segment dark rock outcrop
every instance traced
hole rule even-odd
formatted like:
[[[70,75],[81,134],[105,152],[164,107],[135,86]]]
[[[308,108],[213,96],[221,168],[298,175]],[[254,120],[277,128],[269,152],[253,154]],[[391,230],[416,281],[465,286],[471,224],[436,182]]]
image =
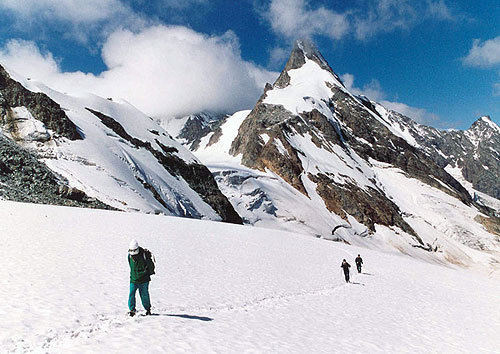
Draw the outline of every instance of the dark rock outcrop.
[[[286,138],[289,133],[293,133],[288,127],[299,121],[301,117],[290,117],[289,112],[285,110],[282,106],[270,105],[259,103],[244,121],[240,127],[238,135],[232,144],[230,152],[232,155],[242,154],[242,163],[247,166],[253,168],[263,171],[267,168],[281,176],[284,180],[306,195],[305,189],[300,179],[303,169],[298,155],[300,152],[292,147]],[[288,155],[284,156],[278,149],[276,144],[279,140],[284,147]],[[265,133],[270,138],[266,144],[260,136]],[[294,121],[285,122],[289,118]]]
[[[83,192],[75,188],[68,187],[66,180],[60,176],[55,175],[48,167],[37,159],[36,155],[16,144],[0,134],[0,197],[7,200],[22,202],[93,208],[106,209],[114,209],[109,206],[95,199],[89,197]]]
[[[44,123],[46,127],[59,135],[67,138],[71,140],[77,140],[82,139],[75,124],[69,119],[63,109],[55,102],[43,93],[30,91],[23,86],[18,82],[12,79],[2,66],[0,66],[0,117],[2,120],[6,117],[9,110],[16,107],[26,107],[34,118]]]
[[[317,191],[324,201],[328,209],[332,212],[340,216],[347,221],[347,214],[351,215],[359,222],[367,226],[370,231],[375,232],[375,224],[388,225],[394,225],[413,236],[422,244],[422,241],[411,227],[403,220],[399,207],[378,190],[371,188],[364,190],[354,184],[350,183],[343,185],[339,185],[327,176],[323,174],[314,175],[310,174],[309,178],[318,185]]]
[[[202,138],[215,130],[215,134],[210,138],[213,144],[220,135],[220,127],[225,121],[228,115],[221,114],[201,112],[203,113],[194,114],[189,116],[184,126],[176,138],[185,141],[191,151],[196,151]]]

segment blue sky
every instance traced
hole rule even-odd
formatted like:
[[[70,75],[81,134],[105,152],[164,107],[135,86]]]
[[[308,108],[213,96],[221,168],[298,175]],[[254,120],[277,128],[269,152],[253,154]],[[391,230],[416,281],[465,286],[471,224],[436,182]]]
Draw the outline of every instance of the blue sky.
[[[363,93],[424,123],[441,128],[466,128],[481,115],[490,115],[498,124],[500,115],[500,9],[496,0],[474,2],[463,0],[362,0],[340,1],[274,0],[183,0],[86,0],[0,0],[0,63],[26,76],[34,77],[61,91],[92,91],[104,96],[123,97],[149,114],[156,116],[175,116],[198,110],[216,110],[229,111],[250,108],[261,92],[263,83],[274,79],[285,63],[294,39],[311,36],[332,67],[355,93]]]

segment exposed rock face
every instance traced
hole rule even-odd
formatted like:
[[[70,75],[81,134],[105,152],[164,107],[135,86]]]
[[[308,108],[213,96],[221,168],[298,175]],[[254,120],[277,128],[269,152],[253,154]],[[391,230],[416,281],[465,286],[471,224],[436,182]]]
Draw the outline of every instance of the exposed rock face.
[[[213,176],[205,165],[194,163],[188,164],[183,160],[174,154],[176,151],[169,147],[164,146],[160,141],[156,140],[156,143],[161,147],[163,151],[159,151],[153,148],[150,142],[146,142],[131,136],[126,132],[122,125],[112,118],[102,113],[89,108],[85,108],[99,118],[105,126],[111,129],[118,135],[138,148],[143,148],[149,151],[170,174],[183,178],[193,190],[197,192],[207,204],[211,206],[221,217],[223,221],[233,223],[242,224],[243,222],[225,196],[220,192]],[[163,206],[168,207],[165,202],[152,186],[146,184],[145,187],[152,192],[154,196]],[[140,181],[144,185],[146,181]]]
[[[500,127],[487,116],[479,118],[466,130],[441,130],[419,124],[407,117],[393,111],[387,111],[386,118],[399,129],[408,133],[414,140],[414,145],[425,151],[440,167],[447,167],[458,168],[464,179],[472,184],[473,188],[500,200],[500,154]]]
[[[346,214],[352,215],[363,224],[367,226],[370,231],[375,232],[375,224],[388,225],[394,225],[399,227],[404,231],[415,237],[420,243],[421,240],[412,228],[405,222],[400,214],[399,209],[394,203],[378,190],[371,188],[364,190],[354,184],[350,183],[343,185],[338,185],[325,175],[319,173],[316,177],[310,173],[309,177],[313,182],[317,183],[317,192],[323,199],[328,209],[332,212],[340,216],[347,221]]]
[[[427,126],[421,125],[394,111],[388,111],[387,119],[401,130],[409,133],[414,140],[414,145],[425,151],[440,167],[446,167],[459,168],[464,179],[472,184],[473,188],[495,198],[500,199],[500,154],[500,127],[493,122],[488,116],[481,117],[468,129],[464,131],[458,130],[440,130]]]
[[[34,118],[45,124],[46,127],[59,135],[67,138],[71,140],[75,140],[82,139],[76,127],[59,105],[43,93],[29,91],[18,82],[12,79],[2,66],[0,66],[0,118],[4,124],[10,123],[6,120],[12,109],[18,107],[25,107]]]
[[[369,171],[372,160],[398,167],[410,176],[416,178],[457,198],[468,204],[472,203],[470,195],[458,182],[422,151],[412,146],[404,139],[392,133],[370,104],[350,94],[322,56],[309,41],[297,41],[284,70],[272,87],[268,86],[255,107],[241,125],[229,152],[234,155],[241,155],[241,161],[245,166],[263,171],[267,169],[278,175],[295,188],[306,195],[310,194],[311,182],[329,210],[347,220],[348,214],[373,231],[375,224],[398,227],[412,235],[421,243],[417,234],[403,219],[401,211],[386,195]],[[321,154],[324,164],[315,159],[315,154]],[[301,88],[312,84],[310,92]]]
[[[89,197],[83,192],[68,186],[63,178],[54,174],[46,165],[38,161],[35,155],[22,147],[6,138],[0,134],[0,194],[1,198],[14,201],[71,206],[105,209],[114,209],[95,199]]]
[[[343,131],[346,139],[351,147],[364,159],[372,158],[375,160],[391,164],[402,169],[410,175],[461,200],[468,205],[472,202],[471,197],[464,187],[424,153],[410,144],[404,139],[395,135],[374,116],[373,112],[368,111],[365,105],[357,103],[355,99],[337,87],[332,87],[333,94],[332,98],[336,115],[341,122],[348,128]],[[369,143],[365,144],[363,140]]]
[[[446,160],[451,166],[455,166],[461,169],[463,177],[472,184],[474,188],[500,200],[500,128],[488,117],[480,117],[467,131],[453,131],[445,132],[443,142],[436,141],[435,144],[439,144],[443,153],[447,156]]]
[[[182,129],[176,138],[184,141],[191,151],[197,150],[200,140],[209,133],[217,130],[224,121],[227,116],[223,114],[219,114],[204,112],[196,114],[190,115],[187,120]]]
[[[291,146],[286,138],[287,134],[291,132],[289,125],[296,124],[300,119],[300,117],[290,117],[289,113],[282,106],[270,105],[258,103],[240,127],[238,135],[232,144],[230,153],[236,155],[242,152],[242,163],[247,166],[264,171],[266,167],[275,172],[279,175],[286,181],[304,194],[306,193],[300,177],[303,170],[298,154],[299,152]],[[286,150],[287,154],[285,159],[275,143],[279,141]],[[265,143],[260,134],[265,134],[270,137],[268,143]],[[289,118],[294,121],[283,122]]]

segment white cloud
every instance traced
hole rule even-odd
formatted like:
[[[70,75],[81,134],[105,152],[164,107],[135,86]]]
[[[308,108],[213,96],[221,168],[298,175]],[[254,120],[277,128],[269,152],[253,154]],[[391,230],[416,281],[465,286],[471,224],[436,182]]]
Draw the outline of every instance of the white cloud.
[[[428,10],[430,15],[434,17],[439,19],[450,20],[454,20],[456,16],[452,14],[452,12],[449,7],[445,4],[444,0],[441,0],[437,1],[428,1]]]
[[[353,20],[354,24],[356,38],[362,40],[370,39],[379,33],[388,33],[397,30],[408,30],[417,24],[427,19],[444,20],[454,21],[458,15],[453,14],[451,10],[447,5],[444,0],[429,0],[423,1],[401,0],[365,0],[365,9],[356,13]]]
[[[0,7],[12,11],[16,14],[23,17],[40,16],[46,18],[56,19],[81,23],[97,22],[110,17],[124,13],[129,11],[119,0],[87,0],[85,1],[75,0],[3,0],[0,3]]]
[[[483,42],[479,39],[474,39],[472,47],[466,57],[462,58],[463,64],[468,66],[475,67],[492,68],[500,66],[500,36],[487,40]],[[500,96],[500,83],[493,83],[493,96]]]
[[[290,53],[290,49],[286,49],[281,47],[275,47],[270,50],[269,66],[270,65],[273,67],[278,67],[282,68],[284,64],[284,61],[289,57]]]
[[[379,101],[383,99],[386,95],[383,91],[380,84],[378,80],[373,79],[367,84],[366,84],[361,88],[354,86],[354,75],[347,73],[340,76],[346,88],[352,93],[356,95],[363,95],[374,101]]]
[[[381,0],[377,1],[368,1],[365,12],[356,14],[354,21],[355,33],[357,39],[366,39],[371,37],[380,32],[391,32],[396,29],[407,29],[417,21],[418,17],[418,11],[410,1],[406,0]]]
[[[57,73],[59,69],[59,65],[53,57],[51,53],[41,53],[38,47],[32,42],[21,40],[10,40],[0,51],[0,64],[8,65],[9,68],[19,73],[23,73],[26,77],[30,77],[34,74],[37,76],[42,73],[44,79],[53,73]]]
[[[151,21],[136,13],[128,6],[119,0],[0,0],[0,9],[8,12],[13,17],[16,30],[35,32],[48,29],[61,31],[66,36],[70,35],[83,42],[87,41],[89,37],[95,34],[105,35],[118,28],[124,27],[134,29],[139,29]]]
[[[436,114],[428,112],[428,111],[422,108],[412,107],[400,102],[394,102],[383,100],[380,103],[385,107],[400,113],[412,119],[418,123],[429,125],[434,125],[439,122],[440,118]]]
[[[499,97],[500,97],[500,83],[495,83],[493,86],[493,95]]]
[[[377,80],[373,79],[370,83],[366,84],[361,88],[354,86],[354,75],[347,73],[340,76],[345,86],[352,94],[365,96],[373,101],[377,101],[387,108],[398,112],[408,117],[421,124],[434,125],[439,122],[439,118],[436,114],[428,112],[424,109],[410,106],[400,102],[393,102],[386,99],[386,95],[382,89],[380,84]]]
[[[471,66],[482,67],[489,67],[494,66],[500,63],[500,35],[498,37],[481,42],[481,40],[477,39],[473,41],[473,45],[468,54],[463,60],[464,64]]]
[[[181,26],[153,26],[136,33],[125,30],[117,30],[104,42],[102,50],[102,58],[108,69],[97,76],[80,72],[62,72],[50,53],[43,54],[32,42],[10,41],[0,52],[0,61],[21,74],[43,82],[56,90],[73,93],[85,91],[95,93],[104,97],[125,98],[149,115],[157,117],[181,115],[205,110],[224,112],[229,112],[252,107],[262,92],[266,81],[272,81],[277,77],[277,73],[272,73],[243,60],[240,55],[238,40],[231,31],[221,36],[207,36]]]
[[[407,30],[425,19],[452,20],[456,17],[443,0],[427,0],[423,1],[403,0],[362,0],[351,2],[352,6],[339,13],[324,6],[313,7],[309,0],[270,0],[269,5],[259,9],[260,15],[271,24],[272,29],[275,33],[288,39],[294,39],[300,37],[311,37],[317,35],[327,37],[333,40],[339,40],[350,34],[360,40],[369,39],[380,33],[387,33],[399,29]]]
[[[306,0],[272,0],[268,8],[261,12],[262,16],[269,21],[274,32],[284,37],[293,39],[301,37],[310,37],[314,35],[321,35],[326,36],[332,39],[340,39],[348,32],[349,24],[346,15],[335,12],[324,7],[320,7],[313,9]]]
[[[151,6],[159,10],[172,9],[183,9],[191,6],[204,5],[208,5],[210,0],[163,0],[159,1],[145,0],[131,0],[135,3],[141,6]]]

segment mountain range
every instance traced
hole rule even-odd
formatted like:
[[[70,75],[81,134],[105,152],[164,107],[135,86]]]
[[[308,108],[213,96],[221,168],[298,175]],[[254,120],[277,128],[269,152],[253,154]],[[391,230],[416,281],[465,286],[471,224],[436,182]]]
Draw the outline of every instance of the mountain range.
[[[204,112],[177,119],[161,120],[150,118],[125,101],[88,95],[76,96],[58,92],[0,67],[0,189],[2,199],[105,208],[226,221],[291,231],[371,248],[395,250],[436,261],[497,270],[500,259],[499,183],[500,167],[500,128],[488,117],[481,117],[467,130],[440,130],[420,124],[366,97],[352,94],[315,46],[309,40],[299,40],[295,44],[287,64],[274,84],[267,84],[254,108],[229,115]]]

